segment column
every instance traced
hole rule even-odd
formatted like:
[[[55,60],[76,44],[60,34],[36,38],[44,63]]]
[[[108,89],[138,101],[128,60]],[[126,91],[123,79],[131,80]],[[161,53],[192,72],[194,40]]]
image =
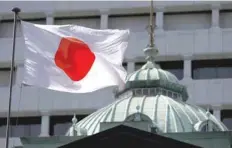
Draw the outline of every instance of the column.
[[[192,67],[190,58],[185,57],[184,60],[184,69],[183,70],[184,74],[183,75],[183,79],[188,79],[186,80],[192,79],[191,75],[192,71]]]
[[[54,23],[54,21],[53,12],[46,12],[46,24],[49,25],[53,25]]]
[[[127,69],[128,73],[130,73],[134,72],[135,68],[135,63],[133,62],[127,62]]]
[[[221,110],[218,109],[213,111],[213,115],[219,120],[221,120]]]
[[[1,23],[3,22],[1,22],[3,18],[4,17],[0,15],[0,26],[1,28]],[[0,38],[4,37],[4,35],[1,31],[0,34]]]
[[[49,132],[50,128],[49,130],[50,124],[50,117],[48,113],[49,112],[44,112],[42,113],[41,122],[41,132],[40,136],[42,137],[46,137],[49,136]]]
[[[20,87],[23,86],[21,82],[22,82],[24,75],[24,65],[22,60],[19,60],[19,62],[18,60],[16,64],[15,62],[15,66],[17,69],[14,74],[15,83],[14,81],[14,83]]]
[[[212,107],[213,111],[213,115],[220,121],[221,121],[221,110],[220,106],[214,106]]]
[[[211,27],[214,28],[219,28],[220,26],[219,22],[220,24],[219,16],[220,18],[220,3],[213,3],[211,6],[212,10],[211,23]]]
[[[100,17],[101,20],[100,21],[100,28],[103,29],[108,29],[108,15],[109,17],[108,13],[109,15],[109,10],[107,9],[104,9],[100,10],[101,19]]]
[[[159,30],[163,30],[163,26],[164,14],[164,7],[159,7],[155,10],[157,10],[156,13],[156,29]]]
[[[209,31],[209,52],[219,52],[221,51],[222,53],[222,33],[220,27],[220,22],[219,18],[220,14],[220,3],[218,2],[214,2],[211,6],[212,11],[211,20],[212,20],[211,23],[211,27]]]

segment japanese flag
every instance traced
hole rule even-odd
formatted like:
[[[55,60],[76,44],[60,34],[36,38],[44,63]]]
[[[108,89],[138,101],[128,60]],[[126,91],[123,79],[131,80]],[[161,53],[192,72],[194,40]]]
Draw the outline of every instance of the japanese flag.
[[[75,25],[40,25],[22,21],[22,25],[25,43],[26,47],[24,56],[25,60],[24,64],[25,68],[23,83],[27,85],[32,85],[58,91],[76,93],[86,93],[110,86],[118,86],[119,88],[123,88],[125,82],[126,72],[122,65],[124,54],[128,44],[129,30],[97,30]]]

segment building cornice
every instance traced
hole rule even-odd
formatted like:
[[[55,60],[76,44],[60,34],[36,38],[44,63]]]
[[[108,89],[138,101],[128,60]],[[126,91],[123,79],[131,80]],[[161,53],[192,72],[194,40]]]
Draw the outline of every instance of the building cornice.
[[[35,3],[38,5],[36,8],[33,2],[26,5],[22,5],[21,8],[22,12],[19,14],[31,17],[34,15],[38,17],[37,15],[41,13],[41,17],[52,16],[61,16],[66,15],[71,16],[69,15],[82,16],[97,15],[106,14],[113,15],[117,14],[121,15],[131,13],[131,14],[136,13],[148,13],[150,4],[148,1],[128,1],[125,3],[124,1],[120,1],[109,3],[107,1],[95,2],[92,5],[87,2],[81,2],[81,6],[78,1],[74,2],[66,2],[71,4],[59,6],[60,1],[53,2],[53,5],[46,5],[46,1],[42,1],[39,3]],[[232,2],[228,1],[213,2],[207,1],[201,2],[189,1],[185,2],[179,1],[181,2],[161,1],[163,2],[155,2],[154,7],[155,12],[175,12],[198,11],[208,10],[210,11],[213,9],[218,9],[222,10],[227,8],[225,7],[232,4]],[[5,7],[0,7],[0,15],[6,20],[10,15],[12,18],[13,14],[9,10],[13,7],[13,2],[8,2],[8,5]],[[71,5],[71,7],[67,7]]]

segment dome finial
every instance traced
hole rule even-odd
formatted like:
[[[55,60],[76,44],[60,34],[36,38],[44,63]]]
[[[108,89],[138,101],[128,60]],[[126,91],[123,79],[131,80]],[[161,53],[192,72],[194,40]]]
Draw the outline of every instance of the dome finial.
[[[76,121],[78,121],[76,117],[76,115],[75,113],[72,119],[73,126],[74,125],[78,122]]]
[[[140,107],[138,104],[136,107],[137,113],[139,113]]]
[[[153,0],[151,0],[150,13],[150,23],[148,27],[147,28],[150,38],[150,42],[147,48],[144,49],[144,52],[147,57],[146,58],[147,60],[152,62],[154,61],[154,57],[157,55],[158,51],[159,50],[155,47],[154,38],[154,28],[155,30],[154,21],[154,17],[153,15],[154,11],[153,4]]]
[[[136,106],[137,114],[135,114],[135,118],[134,121],[141,121],[141,116],[139,112],[140,108],[140,106],[138,105]]]
[[[69,130],[71,130],[70,133],[71,136],[76,136],[77,134],[76,127],[75,129],[76,125],[77,121],[78,121],[75,114],[74,115],[72,119],[72,128]]]

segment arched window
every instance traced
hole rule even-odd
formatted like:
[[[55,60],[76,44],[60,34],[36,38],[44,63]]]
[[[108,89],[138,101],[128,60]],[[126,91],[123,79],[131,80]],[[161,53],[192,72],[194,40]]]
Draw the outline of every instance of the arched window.
[[[125,120],[125,122],[134,122],[138,121],[136,122],[140,121],[144,121],[151,122],[152,124],[152,120],[150,119],[151,118],[146,115],[138,112],[136,113],[134,113],[128,116]]]
[[[221,131],[220,127],[215,123],[211,120],[204,120],[206,121],[201,121],[195,124],[194,127],[196,131],[203,132],[217,131]]]

